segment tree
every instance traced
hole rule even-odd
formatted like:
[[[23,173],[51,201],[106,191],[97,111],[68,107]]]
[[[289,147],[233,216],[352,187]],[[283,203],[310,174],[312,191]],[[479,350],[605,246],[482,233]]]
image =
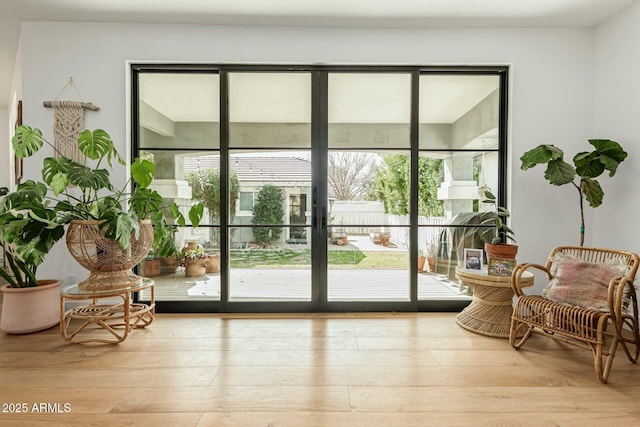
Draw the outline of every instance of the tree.
[[[409,157],[405,155],[386,155],[382,157],[384,162],[377,177],[376,184],[376,194],[379,200],[383,201],[386,213],[396,215],[407,215],[409,211]]]
[[[521,157],[521,169],[525,171],[539,164],[547,164],[544,177],[551,184],[557,186],[571,183],[578,192],[581,225],[580,230],[580,246],[583,246],[585,227],[583,202],[585,198],[591,207],[596,208],[602,204],[604,192],[600,184],[596,178],[608,170],[610,178],[614,176],[619,165],[625,160],[628,155],[616,141],[605,139],[589,139],[588,141],[595,149],[590,152],[580,152],[573,157],[573,166],[562,159],[564,155],[563,150],[553,145],[544,144],[526,152]]]
[[[214,224],[220,224],[221,205],[220,198],[220,170],[215,168],[186,173],[185,177],[192,189],[192,198],[201,202],[208,211],[210,216],[210,222]],[[235,215],[236,205],[239,194],[239,181],[235,172],[231,171],[229,187],[229,213],[231,220]],[[210,241],[216,245],[219,243],[219,228],[210,228],[209,233]]]
[[[419,157],[418,162],[418,214],[422,216],[432,216],[439,217],[444,216],[444,209],[443,202],[437,198],[437,190],[444,178],[444,163],[442,160],[425,157]]]
[[[186,179],[192,189],[192,198],[202,202],[207,209],[210,215],[210,221],[213,223],[219,223],[221,210],[220,195],[220,173],[219,169],[212,168],[186,174]],[[235,172],[232,171],[230,176],[229,195],[229,213],[232,219],[235,214],[237,200],[239,193],[239,181]]]
[[[368,153],[360,152],[333,152],[329,154],[328,169],[328,183],[330,196],[338,200],[363,200],[368,195],[373,192],[373,185],[377,172],[376,162],[379,156]]]
[[[397,215],[407,215],[409,211],[410,167],[408,155],[383,155],[383,163],[376,179],[376,197],[383,202],[387,213]],[[437,188],[442,180],[443,172],[443,165],[441,160],[421,157],[418,160],[418,214],[424,216],[444,216],[443,203],[437,199]]]
[[[264,225],[281,224],[284,220],[284,194],[281,188],[268,184],[263,186],[261,190],[257,194],[253,209],[253,213],[252,224],[257,226],[252,228],[255,242],[263,246],[277,240],[280,236],[282,232],[282,227],[266,227],[258,225]]]

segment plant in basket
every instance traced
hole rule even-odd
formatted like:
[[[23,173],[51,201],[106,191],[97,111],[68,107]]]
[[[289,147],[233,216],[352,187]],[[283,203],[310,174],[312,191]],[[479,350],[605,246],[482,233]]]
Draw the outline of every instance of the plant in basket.
[[[90,277],[79,285],[81,289],[92,290],[127,287],[142,280],[130,270],[147,255],[152,247],[156,255],[166,257],[179,252],[174,241],[173,224],[185,226],[187,221],[176,204],[166,205],[161,195],[150,187],[155,174],[155,166],[151,160],[136,158],[130,166],[130,177],[122,188],[116,188],[111,184],[110,174],[116,162],[124,167],[125,162],[117,151],[111,138],[105,130],[83,130],[78,139],[78,149],[84,156],[84,160],[79,161],[70,159],[58,152],[59,157],[48,157],[43,160],[42,171],[42,183],[28,181],[20,185],[13,197],[30,217],[36,216],[40,204],[35,204],[31,193],[35,187],[45,192],[41,203],[53,211],[55,215],[37,218],[51,228],[67,225],[66,242],[71,255],[82,265],[91,271]],[[53,145],[44,138],[40,130],[24,125],[17,127],[12,143],[17,157],[24,158],[34,155],[45,144],[55,149]],[[198,225],[203,213],[203,205],[198,203],[190,208],[188,216],[194,226]]]

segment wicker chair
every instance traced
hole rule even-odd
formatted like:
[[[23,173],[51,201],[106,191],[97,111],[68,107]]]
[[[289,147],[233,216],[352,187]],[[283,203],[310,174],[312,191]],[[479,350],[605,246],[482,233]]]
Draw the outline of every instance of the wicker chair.
[[[520,264],[514,270],[512,276],[512,288],[517,299],[514,309],[511,324],[509,341],[513,348],[519,350],[533,333],[593,351],[595,374],[603,384],[607,382],[614,357],[619,344],[631,362],[636,363],[640,352],[638,322],[638,311],[637,296],[633,284],[640,260],[638,254],[618,250],[569,246],[564,246],[553,249],[545,266],[530,263]],[[587,308],[552,301],[541,295],[525,295],[520,284],[523,272],[529,269],[537,269],[545,272],[551,281],[553,277],[553,272],[558,270],[562,256],[576,258],[591,263],[609,263],[613,260],[621,264],[626,273],[611,279],[608,286],[608,297],[603,297],[601,309]]]

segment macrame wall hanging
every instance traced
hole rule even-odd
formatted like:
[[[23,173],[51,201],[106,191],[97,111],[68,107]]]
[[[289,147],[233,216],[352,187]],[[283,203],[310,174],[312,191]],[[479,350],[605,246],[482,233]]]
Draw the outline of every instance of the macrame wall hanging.
[[[68,81],[54,101],[43,101],[43,106],[54,108],[54,141],[56,149],[55,158],[62,156],[81,163],[84,162],[84,157],[78,148],[77,141],[80,134],[84,129],[84,110],[96,110],[100,109],[91,103],[84,102],[72,77]],[[59,101],[58,99],[67,88],[73,88],[78,96],[80,97],[80,101]]]

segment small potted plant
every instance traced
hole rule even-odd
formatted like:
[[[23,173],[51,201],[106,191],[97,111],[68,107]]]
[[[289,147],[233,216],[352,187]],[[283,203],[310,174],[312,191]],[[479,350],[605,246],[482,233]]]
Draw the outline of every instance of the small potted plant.
[[[184,268],[185,276],[190,277],[195,277],[204,276],[206,272],[208,257],[203,248],[197,241],[188,241],[186,246],[183,249],[181,255],[182,265]]]
[[[161,274],[161,259],[155,256],[152,248],[142,262],[140,266],[142,271],[142,275],[145,277],[153,277],[157,276]]]
[[[492,215],[480,224],[492,226],[480,234],[481,238],[485,241],[484,247],[487,258],[496,258],[515,259],[518,249],[518,245],[506,243],[508,239],[515,243],[514,232],[506,223],[506,219],[510,216],[510,212],[505,208],[498,205],[496,196],[490,191],[485,189],[483,192],[483,203],[493,204],[494,210]]]
[[[433,240],[427,247],[426,254],[427,260],[427,264],[430,272],[435,273],[438,247],[437,243]]]

